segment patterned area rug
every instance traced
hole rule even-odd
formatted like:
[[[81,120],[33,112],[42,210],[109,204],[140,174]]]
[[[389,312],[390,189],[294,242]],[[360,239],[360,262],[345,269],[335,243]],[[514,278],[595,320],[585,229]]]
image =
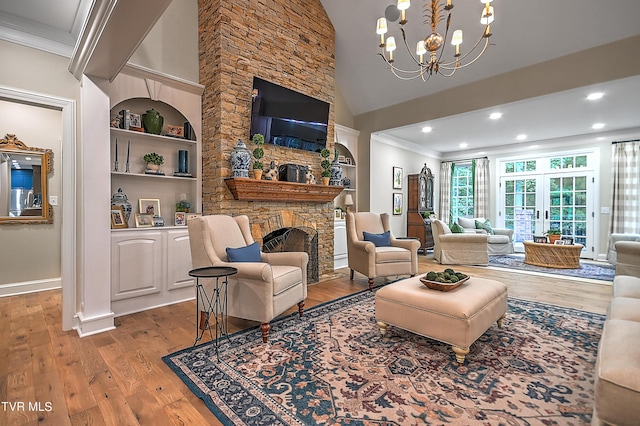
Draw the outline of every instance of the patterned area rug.
[[[542,425],[588,425],[592,414],[594,367],[604,316],[575,310],[512,299],[502,328],[492,327],[473,345],[463,366],[458,365],[450,346],[391,327],[387,338],[381,338],[374,318],[375,312],[373,293],[366,291],[307,310],[303,320],[294,315],[273,322],[269,344],[262,343],[259,331],[255,328],[232,335],[230,343],[224,343],[219,362],[210,343],[167,355],[163,359],[197,396],[202,399],[218,419],[225,425]]]
[[[489,266],[501,267],[525,271],[546,273],[583,278],[609,281],[613,281],[615,273],[615,266],[608,264],[596,264],[584,261],[580,261],[580,268],[574,269],[568,269],[550,268],[526,264],[524,262],[524,254],[514,254],[512,255],[501,255],[489,256]]]

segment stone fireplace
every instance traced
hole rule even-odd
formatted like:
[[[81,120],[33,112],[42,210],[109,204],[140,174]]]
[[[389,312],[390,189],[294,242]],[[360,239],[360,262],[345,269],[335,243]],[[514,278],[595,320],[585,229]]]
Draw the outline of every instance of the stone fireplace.
[[[203,203],[202,210],[204,214],[248,215],[252,227],[253,237],[261,244],[264,236],[277,229],[289,227],[307,227],[317,231],[319,275],[333,272],[333,203],[283,200],[236,200],[225,184],[225,178],[231,177],[230,154],[240,138],[251,151],[255,147],[249,140],[252,84],[254,76],[330,103],[327,149],[334,150],[335,38],[333,27],[319,0],[274,0],[267,2],[251,2],[244,0],[199,0],[200,83],[205,86],[203,98]],[[310,166],[314,175],[319,179],[321,157],[318,153],[269,145],[265,145],[264,162],[291,163]]]

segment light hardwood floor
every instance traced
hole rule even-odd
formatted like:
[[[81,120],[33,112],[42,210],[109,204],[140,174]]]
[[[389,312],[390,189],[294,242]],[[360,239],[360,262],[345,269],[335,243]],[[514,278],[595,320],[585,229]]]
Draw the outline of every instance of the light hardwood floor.
[[[54,290],[0,299],[0,425],[34,425],[38,424],[63,425],[189,425],[220,424],[206,407],[161,360],[162,356],[192,345],[195,331],[195,302],[191,301],[115,318],[116,330],[79,339],[75,331],[61,332],[61,291]],[[497,268],[455,266],[454,269],[475,276],[499,280],[507,284],[510,297],[537,301],[604,314],[611,296],[611,283],[563,278],[557,275],[544,276],[519,273]],[[354,281],[348,280],[348,269],[344,268],[322,279],[320,283],[309,286],[306,308],[367,288],[366,278],[358,273]],[[444,266],[436,264],[430,256],[420,256],[420,273],[444,270]],[[230,327],[233,332],[256,324],[252,322],[231,318]],[[376,279],[376,284],[383,283],[387,279]]]

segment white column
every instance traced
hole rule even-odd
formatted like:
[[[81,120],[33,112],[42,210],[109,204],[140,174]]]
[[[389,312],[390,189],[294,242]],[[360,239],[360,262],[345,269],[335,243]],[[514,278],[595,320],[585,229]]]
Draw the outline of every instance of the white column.
[[[79,250],[80,256],[78,323],[77,330],[80,336],[84,336],[114,329],[114,315],[111,308],[110,250],[110,219],[109,215],[111,191],[110,165],[110,100],[106,92],[108,84],[106,80],[97,79],[83,75],[81,82],[81,142],[78,146],[81,160],[78,184],[80,185],[81,205],[79,214],[80,244]]]

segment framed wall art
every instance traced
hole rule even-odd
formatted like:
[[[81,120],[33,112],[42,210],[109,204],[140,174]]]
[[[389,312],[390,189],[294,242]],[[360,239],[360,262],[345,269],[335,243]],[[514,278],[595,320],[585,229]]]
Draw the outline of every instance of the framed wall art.
[[[186,217],[187,213],[183,212],[175,212],[175,220],[174,222],[175,226],[185,226],[186,224]]]
[[[403,197],[402,193],[394,193],[393,196],[393,215],[401,215],[402,213],[403,201]]]
[[[395,167],[394,165],[393,170],[393,189],[402,189],[403,173],[403,169],[400,167]]]

